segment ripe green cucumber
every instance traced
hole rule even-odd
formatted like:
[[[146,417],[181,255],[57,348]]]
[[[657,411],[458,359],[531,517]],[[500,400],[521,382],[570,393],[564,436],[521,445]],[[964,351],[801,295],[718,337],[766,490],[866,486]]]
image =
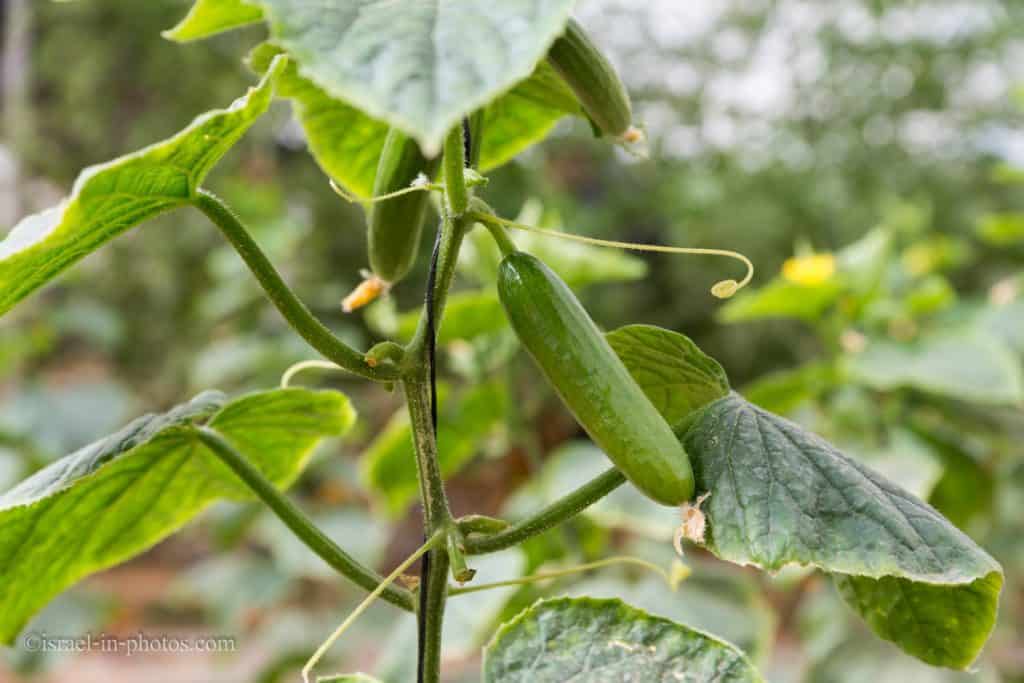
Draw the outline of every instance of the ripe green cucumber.
[[[575,20],[570,19],[565,32],[551,47],[548,56],[549,61],[573,91],[590,120],[602,134],[620,138],[624,137],[631,128],[632,114],[630,99],[624,86],[613,66],[594,44]]]
[[[525,347],[580,424],[630,481],[649,497],[662,504],[677,505],[690,499],[694,491],[693,475],[687,454],[679,440],[623,364],[573,293],[562,280],[538,259],[522,252],[513,251],[504,257],[499,267],[498,286],[499,295],[512,326]]]
[[[411,193],[372,204],[368,216],[368,246],[370,266],[376,276],[392,284],[403,278],[412,267],[419,249],[423,225],[429,201],[429,193],[424,191]],[[388,132],[378,165],[372,195],[378,196],[406,189],[421,173],[431,177],[437,168],[437,160],[426,159],[415,141],[392,127]]]

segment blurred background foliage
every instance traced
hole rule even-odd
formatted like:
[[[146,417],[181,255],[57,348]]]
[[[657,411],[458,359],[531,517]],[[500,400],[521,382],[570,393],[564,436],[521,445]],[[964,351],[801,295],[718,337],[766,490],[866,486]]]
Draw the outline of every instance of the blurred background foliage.
[[[1021,364],[1024,347],[1024,5],[1011,0],[647,2],[584,0],[578,16],[620,68],[650,139],[650,158],[636,159],[591,137],[584,121],[564,122],[550,139],[493,174],[484,195],[503,215],[599,237],[741,250],[758,265],[752,290],[723,305],[706,291],[735,267],[722,259],[628,255],[520,236],[516,239],[562,272],[605,328],[642,321],[684,332],[725,365],[733,384],[753,400],[816,429],[936,506],[1001,560],[1008,574],[999,627],[974,675],[928,669],[872,637],[841,607],[827,578],[798,569],[768,576],[725,565],[691,548],[685,559],[692,573],[674,595],[652,576],[611,569],[570,581],[452,599],[445,644],[451,680],[477,680],[477,649],[498,623],[544,593],[610,595],[726,637],[752,654],[772,681],[1024,681],[1024,423]],[[210,386],[233,392],[274,385],[288,365],[313,355],[270,308],[236,256],[197,212],[183,210],[125,235],[0,321],[0,487],[150,410],[161,409]],[[202,111],[229,103],[253,80],[240,59],[263,36],[261,27],[238,31],[186,48],[159,37],[185,13],[184,0],[9,1],[4,2],[0,226],[58,201],[81,169],[169,136]],[[0,680],[74,680],[291,681],[297,666],[360,598],[256,506],[224,506],[140,558],[88,581],[57,600],[32,628],[62,635],[88,632],[234,634],[239,651],[219,656],[40,655],[14,648],[0,661]],[[486,237],[470,239],[442,338],[444,370],[441,443],[455,511],[520,516],[597,472],[605,464],[542,382],[506,328],[491,287],[496,254]],[[281,103],[232,152],[208,183],[243,215],[288,281],[314,310],[356,347],[408,332],[425,273],[426,250],[413,275],[363,316],[343,316],[338,305],[366,265],[362,210],[338,200],[309,156],[287,104]],[[362,417],[357,435],[323,450],[294,493],[343,547],[385,570],[418,545],[419,523],[408,434],[396,397],[343,377],[313,372],[299,381],[337,385],[352,395]],[[626,487],[566,527],[473,564],[488,581],[628,552],[669,565],[676,512],[651,505]],[[415,637],[412,618],[380,605],[332,653],[338,667],[371,671],[390,683],[408,682]]]

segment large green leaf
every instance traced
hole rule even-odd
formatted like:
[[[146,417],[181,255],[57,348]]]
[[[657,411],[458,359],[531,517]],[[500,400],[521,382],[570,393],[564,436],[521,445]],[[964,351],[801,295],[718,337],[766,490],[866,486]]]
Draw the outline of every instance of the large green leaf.
[[[633,680],[649,683],[676,683],[680,681],[699,681],[703,683],[752,682],[763,680],[748,659],[733,646],[709,635],[662,618],[649,615],[618,600],[577,599],[564,598],[538,602],[501,627],[484,652],[483,683],[565,683],[571,681],[609,683]]]
[[[1014,404],[1024,400],[1021,363],[1006,346],[997,339],[967,334],[926,336],[912,343],[900,343],[883,340],[872,340],[864,351],[851,357],[849,364],[850,375],[854,380],[876,389],[887,390],[905,387],[965,401],[996,404]]]
[[[332,96],[309,79],[302,76],[293,61],[278,80],[277,94],[294,100],[297,117],[304,130],[311,153],[325,172],[358,197],[371,196],[378,161],[388,128],[387,124]],[[546,62],[542,62],[531,76],[486,107],[480,169],[486,171],[501,165],[529,146],[543,139],[561,116],[579,113],[579,107],[570,90]],[[264,73],[274,57],[284,51],[270,43],[263,43],[250,53],[248,63],[258,73]]]
[[[693,572],[671,592],[662,578],[649,573],[637,574],[624,567],[619,570],[607,569],[593,576],[575,581],[564,589],[570,597],[617,598],[649,613],[716,636],[735,645],[756,663],[770,654],[777,621],[759,583],[757,574],[708,558],[686,557],[686,565]],[[677,559],[672,544],[660,541],[635,540],[622,550],[665,568]]]
[[[121,430],[51,464],[0,497],[0,640],[10,643],[29,618],[51,599],[79,579],[134,556],[181,527],[216,499],[246,499],[248,489],[198,441],[190,424],[203,423],[220,432],[274,483],[285,488],[298,476],[320,438],[346,431],[355,419],[347,397],[337,392],[286,389],[251,394],[229,401],[219,392],[208,392],[165,413],[142,416]]]
[[[378,163],[388,129],[388,124],[368,116],[358,109],[330,96],[321,88],[300,74],[294,60],[290,61],[278,80],[277,95],[293,100],[296,117],[305,132],[309,150],[325,173],[357,196],[366,197],[371,196]],[[262,43],[248,55],[248,65],[258,74],[264,73],[277,55],[284,53],[281,49],[271,43]]]
[[[580,107],[572,92],[547,61],[541,61],[529,78],[520,82],[512,89],[488,104],[485,110],[480,164],[481,170],[486,171],[502,165],[524,150],[545,138],[560,118],[566,115],[583,115]]]
[[[441,473],[446,477],[455,474],[480,451],[481,443],[507,415],[507,390],[503,384],[494,382],[475,386],[463,395],[448,401],[447,393],[442,384],[439,400],[441,411],[437,436]],[[367,487],[381,499],[388,514],[396,517],[404,513],[409,504],[417,497],[418,485],[411,431],[406,411],[399,411],[371,444],[362,459],[362,477]]]
[[[202,39],[221,32],[259,21],[264,17],[260,8],[244,0],[197,0],[186,16],[173,28],[163,33],[164,37],[180,42],[187,42]]]
[[[357,673],[353,674],[347,674],[326,676],[317,678],[317,683],[379,683],[378,679],[362,673]]]
[[[630,325],[606,334],[607,340],[648,397],[673,428],[678,428],[692,411],[728,394],[730,389],[724,370],[714,359],[706,355],[687,336],[651,325]]]
[[[465,116],[482,107],[530,76],[556,37],[563,31],[574,0],[507,0],[498,4],[489,0],[466,0],[456,3],[433,0],[353,0],[328,4],[320,0],[256,0],[270,26],[272,40],[290,53],[299,64],[300,73],[335,98],[351,104],[371,116],[395,126],[417,139],[429,156],[439,151],[444,135]]]
[[[0,244],[0,315],[71,265],[128,228],[164,212],[188,203],[194,198],[199,185],[216,162],[227,152],[266,109],[272,97],[273,81],[285,64],[283,59],[278,61],[258,85],[226,109],[211,111],[199,117],[181,132],[169,139],[102,165],[90,167],[80,174],[69,197],[57,206],[23,219]]]
[[[834,574],[843,596],[877,634],[930,664],[964,669],[976,658],[995,622],[1002,572],[998,563],[932,508],[842,453],[822,439],[791,422],[756,407],[734,393],[701,410],[683,439],[695,470],[698,493],[711,492],[704,508],[707,518],[706,546],[720,558],[773,571],[789,564],[813,566]]]

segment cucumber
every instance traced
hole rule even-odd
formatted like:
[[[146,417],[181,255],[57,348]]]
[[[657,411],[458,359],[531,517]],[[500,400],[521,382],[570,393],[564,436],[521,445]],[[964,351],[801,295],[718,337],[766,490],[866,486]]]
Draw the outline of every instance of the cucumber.
[[[690,499],[694,491],[693,475],[687,454],[679,440],[623,364],[567,285],[537,258],[514,250],[504,257],[499,267],[498,291],[509,320],[517,335],[568,408],[597,445],[603,449],[618,469],[647,496],[662,504],[677,505]]]
[[[414,192],[372,204],[368,216],[368,248],[370,265],[375,275],[390,285],[402,279],[412,267],[418,251],[429,199],[429,192]],[[392,127],[388,132],[378,165],[373,191],[375,197],[407,188],[422,173],[432,177],[437,168],[437,160],[428,160],[422,154],[418,145],[414,140]]]
[[[564,34],[554,42],[548,53],[548,60],[574,93],[597,131],[604,135],[627,139],[631,130],[632,118],[631,103],[627,92],[613,66],[594,44],[575,20],[570,19]]]

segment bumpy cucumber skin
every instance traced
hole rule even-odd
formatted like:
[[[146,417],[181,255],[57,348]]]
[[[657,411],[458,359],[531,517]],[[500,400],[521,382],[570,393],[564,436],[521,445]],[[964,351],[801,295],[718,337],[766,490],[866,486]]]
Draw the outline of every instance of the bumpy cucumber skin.
[[[368,246],[370,267],[377,276],[390,283],[398,282],[410,271],[418,252],[429,199],[429,192],[414,192],[370,205],[368,217]],[[407,188],[421,172],[431,177],[437,168],[437,160],[424,159],[417,142],[395,129],[390,129],[378,164],[373,191],[374,197]]]
[[[499,266],[498,291],[509,320],[520,339],[577,420],[628,479],[650,498],[665,505],[678,505],[691,498],[694,490],[693,472],[683,446],[628,371],[567,285],[537,258],[521,252],[512,252],[505,257]]]
[[[603,134],[615,137],[623,137],[632,125],[632,112],[629,96],[614,67],[593,43],[575,20],[570,19],[565,32],[552,46],[548,55],[550,63],[566,82],[576,95],[588,117]]]

